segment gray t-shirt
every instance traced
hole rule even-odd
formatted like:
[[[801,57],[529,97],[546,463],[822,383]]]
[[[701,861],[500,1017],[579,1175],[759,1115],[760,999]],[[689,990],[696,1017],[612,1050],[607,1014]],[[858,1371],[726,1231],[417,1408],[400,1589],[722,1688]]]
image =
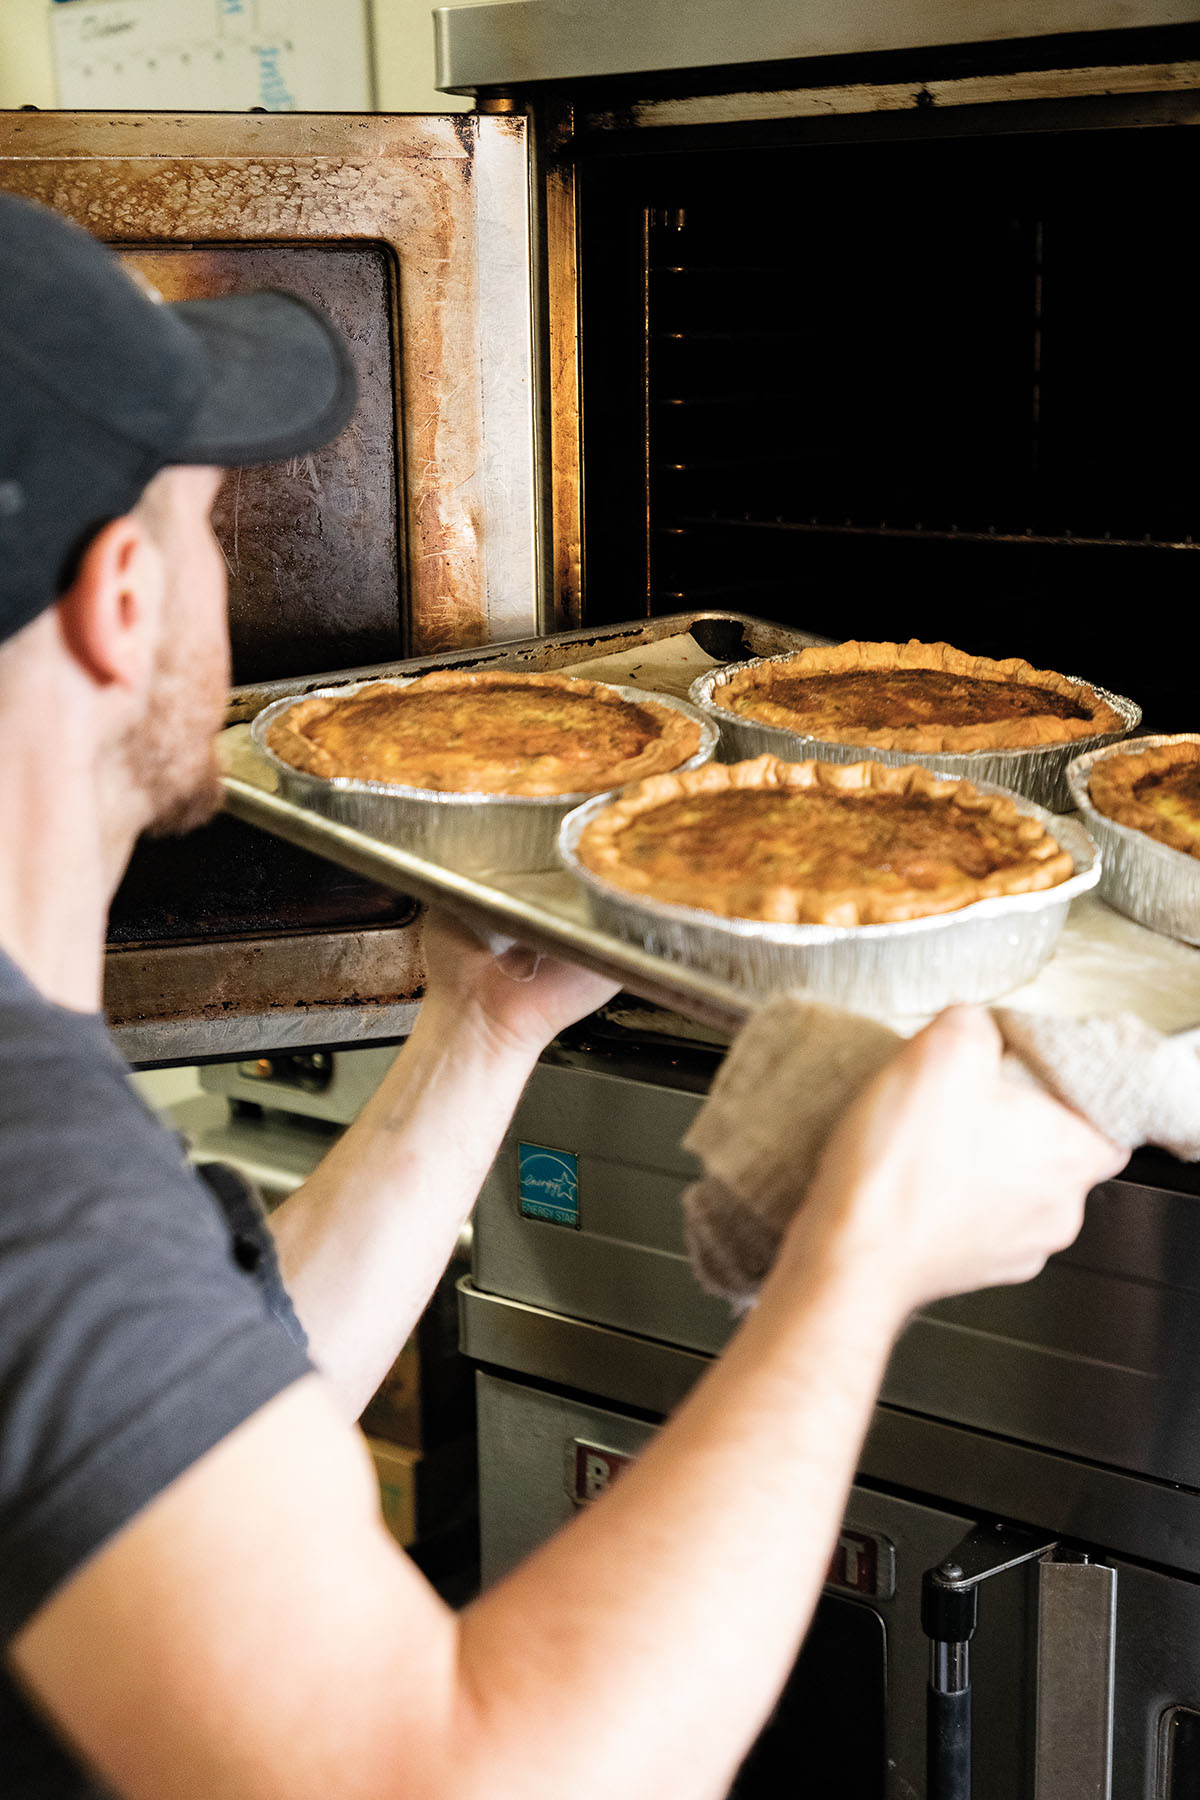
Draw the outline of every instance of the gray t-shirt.
[[[213,1169],[202,1182],[187,1166],[178,1141],[165,1131],[132,1089],[100,1016],[75,1013],[47,1002],[0,952],[0,1643],[6,1644],[59,1585],[168,1484],[250,1415],[310,1369],[302,1333],[281,1284],[268,1232],[244,1187],[230,1170]],[[75,1800],[98,1792],[36,1718],[0,1664],[0,1791],[6,1800]]]

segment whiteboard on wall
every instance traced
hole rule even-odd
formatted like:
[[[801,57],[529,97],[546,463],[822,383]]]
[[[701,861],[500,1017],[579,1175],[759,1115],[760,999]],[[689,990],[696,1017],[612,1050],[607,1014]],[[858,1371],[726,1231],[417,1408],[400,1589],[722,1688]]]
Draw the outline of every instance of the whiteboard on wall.
[[[66,109],[243,111],[255,106],[270,111],[369,111],[373,103],[368,0],[49,0],[59,104]]]

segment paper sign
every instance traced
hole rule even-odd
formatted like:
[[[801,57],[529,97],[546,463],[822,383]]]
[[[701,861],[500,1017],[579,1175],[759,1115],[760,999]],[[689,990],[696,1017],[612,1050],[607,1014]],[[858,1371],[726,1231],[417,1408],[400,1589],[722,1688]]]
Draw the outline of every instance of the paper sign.
[[[65,108],[116,110],[243,111],[255,107],[270,111],[367,111],[373,106],[366,0],[344,0],[319,9],[301,0],[56,0],[51,9],[59,104]]]

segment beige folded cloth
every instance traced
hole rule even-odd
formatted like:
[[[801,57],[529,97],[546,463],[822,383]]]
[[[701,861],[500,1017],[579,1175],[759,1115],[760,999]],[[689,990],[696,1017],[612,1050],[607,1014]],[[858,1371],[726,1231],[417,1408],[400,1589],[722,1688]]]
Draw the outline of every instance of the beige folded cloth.
[[[826,1139],[849,1102],[905,1041],[881,1022],[795,996],[783,996],[759,1010],[738,1035],[683,1143],[704,1164],[704,1174],[684,1194],[685,1237],[697,1277],[707,1289],[743,1307],[752,1300],[776,1253],[781,1236],[808,1184]],[[1195,1033],[1169,1037],[1130,1015],[1060,1017],[997,1008],[992,1012],[1009,1051],[1042,1085],[1121,1147],[1155,1144],[1186,1160],[1200,1160],[1200,1044]]]

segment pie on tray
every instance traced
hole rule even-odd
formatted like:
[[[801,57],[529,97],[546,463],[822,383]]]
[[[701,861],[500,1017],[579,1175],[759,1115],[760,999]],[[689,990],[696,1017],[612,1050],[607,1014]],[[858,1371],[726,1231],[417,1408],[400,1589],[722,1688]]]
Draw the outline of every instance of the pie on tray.
[[[1200,743],[1185,741],[1101,758],[1093,765],[1089,782],[1089,798],[1098,812],[1118,823],[1133,828],[1178,851],[1200,858]]]
[[[912,639],[905,644],[857,642],[807,648],[788,658],[755,663],[712,689],[712,703],[749,720],[785,728],[816,739],[905,751],[971,752],[1047,745],[1127,730],[1127,721],[1090,686],[1015,658],[997,660],[969,655],[944,642],[925,644]]]
[[[434,790],[536,797],[599,792],[680,766],[700,749],[701,727],[693,718],[650,698],[631,702],[608,685],[557,674],[492,671],[477,673],[438,670],[402,685],[381,681],[344,695],[313,696],[288,709],[267,732],[267,745],[283,761],[310,774]]]
[[[1074,874],[1074,858],[1007,795],[981,794],[969,781],[940,779],[919,765],[793,763],[765,756],[738,764],[716,765],[646,780],[600,811],[582,832],[576,850],[581,863],[606,882],[644,899],[686,905],[741,919],[848,926],[897,922],[953,911],[980,899],[1047,889]]]

